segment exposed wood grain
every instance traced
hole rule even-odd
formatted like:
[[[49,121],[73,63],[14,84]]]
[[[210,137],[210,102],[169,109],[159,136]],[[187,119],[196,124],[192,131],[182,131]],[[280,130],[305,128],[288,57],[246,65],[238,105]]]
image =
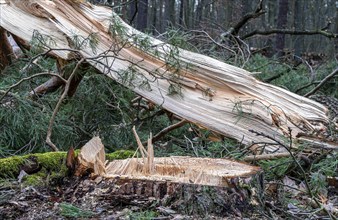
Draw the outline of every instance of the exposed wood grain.
[[[170,53],[176,48],[144,34],[132,28],[125,23],[108,8],[85,4],[70,4],[65,0],[51,1],[44,0],[38,1],[9,1],[0,0],[1,19],[0,26],[28,42],[32,39],[34,29],[52,37],[55,42],[55,48],[59,49],[63,48],[67,49],[71,48],[68,38],[72,38],[74,33],[86,37],[93,33],[97,34],[99,40],[97,46],[96,53],[89,47],[80,50],[86,61],[111,78],[122,83],[120,73],[133,67],[137,74],[132,82],[133,86],[129,84],[124,84],[140,95],[184,119],[240,141],[244,144],[264,141],[264,137],[259,137],[249,132],[249,129],[265,133],[274,136],[279,140],[284,140],[283,136],[288,135],[288,127],[292,128],[292,134],[295,138],[299,133],[315,133],[322,128],[328,122],[327,109],[321,104],[281,88],[258,81],[248,72],[243,69],[230,65],[209,57],[184,50],[178,48],[176,60],[180,65],[179,70],[168,66],[166,62]],[[148,38],[151,46],[147,50],[143,49],[132,40],[136,37],[141,38]],[[181,86],[182,96],[169,94],[170,83],[177,83]],[[116,26],[111,26],[112,22],[117,23],[124,29],[124,35],[112,35],[108,30],[115,30]],[[69,58],[70,51],[58,50],[51,53],[64,59]],[[143,88],[139,85],[147,78],[149,85],[148,89]],[[126,47],[118,43],[123,39],[128,42]],[[179,79],[174,80],[172,76],[177,73],[181,75]],[[114,44],[118,50],[108,52]],[[105,57],[99,56],[106,51]]]

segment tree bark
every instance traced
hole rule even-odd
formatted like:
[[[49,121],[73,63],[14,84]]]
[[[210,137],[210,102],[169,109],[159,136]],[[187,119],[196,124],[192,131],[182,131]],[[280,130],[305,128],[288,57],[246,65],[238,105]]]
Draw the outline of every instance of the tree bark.
[[[175,1],[169,0],[165,0],[165,28],[170,27],[174,27],[175,25],[176,16],[175,11]]]
[[[7,31],[1,27],[0,28],[0,66],[0,71],[4,69],[12,63],[13,53],[12,46],[11,46],[7,36]]]
[[[138,6],[137,23],[137,29],[144,32],[147,29],[148,25],[148,0],[139,0]]]
[[[335,29],[334,27],[335,33],[338,33],[338,3],[336,0],[336,5],[334,6],[336,6],[335,21]],[[338,58],[338,36],[337,39],[336,37],[334,41],[335,53],[336,54],[335,57],[337,60]]]
[[[279,0],[279,7],[277,21],[277,28],[280,29],[285,29],[286,27],[287,22],[288,6],[288,0]],[[277,34],[276,39],[276,45],[275,50],[277,54],[277,57],[279,57],[283,55],[283,51],[285,46],[285,35],[283,34]]]

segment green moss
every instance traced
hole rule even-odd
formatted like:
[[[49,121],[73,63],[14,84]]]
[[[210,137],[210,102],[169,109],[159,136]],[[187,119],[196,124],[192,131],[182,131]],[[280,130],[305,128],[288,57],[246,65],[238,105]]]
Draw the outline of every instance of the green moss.
[[[16,178],[18,175],[20,171],[20,167],[24,165],[29,158],[34,157],[35,157],[40,165],[48,171],[58,171],[62,169],[62,165],[64,164],[64,160],[66,156],[67,152],[47,152],[49,153],[44,153],[30,154],[22,156],[16,156],[5,158],[0,159],[0,177],[3,178]]]
[[[46,184],[47,174],[45,169],[42,170],[35,174],[25,176],[23,179],[23,184],[26,186],[42,186]]]
[[[48,179],[51,181],[61,178],[65,176],[67,172],[67,168],[65,165],[66,152],[48,152],[46,153],[42,153],[30,154],[22,156],[16,156],[0,159],[0,178],[15,178],[19,175],[20,169],[30,158],[35,157],[42,168],[40,172],[25,177],[23,180],[27,185],[38,185],[44,182],[43,179],[47,178],[49,174]],[[117,159],[125,159],[133,156],[134,151],[126,150],[120,150],[106,155],[106,159],[110,161]],[[78,154],[78,151],[75,152]]]
[[[65,152],[50,152],[46,153],[41,153],[33,154],[37,159],[37,160],[42,166],[44,168],[49,171],[53,171],[60,170],[62,164],[64,164],[64,160],[66,157],[67,153]],[[28,156],[23,156],[26,158],[27,158],[31,155],[26,155]]]
[[[5,178],[12,178],[16,177],[19,172],[20,167],[23,163],[24,165],[25,159],[22,157],[18,156],[14,156],[12,157],[0,159],[0,177]]]
[[[134,155],[135,151],[127,150],[119,150],[117,151],[116,151],[112,153],[106,154],[106,160],[112,161],[113,160],[120,159],[124,159],[132,157]]]

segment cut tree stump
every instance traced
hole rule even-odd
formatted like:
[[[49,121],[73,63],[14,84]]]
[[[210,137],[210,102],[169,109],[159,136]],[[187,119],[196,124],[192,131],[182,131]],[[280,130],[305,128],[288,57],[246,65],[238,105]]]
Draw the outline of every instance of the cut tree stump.
[[[243,144],[250,145],[254,143],[268,143],[272,141],[263,136],[258,136],[248,130],[251,130],[268,135],[281,142],[290,138],[289,127],[291,131],[291,136],[295,139],[300,136],[313,138],[322,141],[326,134],[329,121],[327,108],[314,101],[278,87],[261,82],[255,79],[250,72],[203,55],[184,50],[160,41],[136,30],[129,26],[107,7],[97,6],[79,1],[61,0],[56,1],[42,0],[38,1],[32,0],[21,1],[13,0],[0,0],[0,7],[1,15],[0,26],[12,34],[19,37],[27,43],[38,33],[53,40],[53,44],[44,46],[50,55],[67,60],[74,58],[74,53],[81,56],[91,65],[114,80],[131,89],[143,97],[186,120],[228,137],[236,139]],[[81,48],[74,47],[74,39],[87,39],[95,34],[95,50],[87,43],[83,43]],[[276,151],[276,146],[266,146],[265,151]]]
[[[99,138],[95,137],[84,146],[82,148],[77,160],[76,175],[86,174],[91,170],[93,178],[100,178],[100,176],[105,177],[105,185],[109,187],[109,191],[106,195],[108,199],[114,198],[121,203],[130,204],[134,204],[141,200],[152,201],[190,215],[200,215],[204,216],[210,214],[222,215],[232,213],[246,213],[255,208],[259,208],[261,202],[263,197],[263,174],[261,168],[231,160],[223,159],[183,157],[165,157],[157,158],[151,155],[152,150],[151,139],[148,140],[148,150],[143,152],[144,158],[131,158],[123,160],[114,160],[105,166],[104,148]]]

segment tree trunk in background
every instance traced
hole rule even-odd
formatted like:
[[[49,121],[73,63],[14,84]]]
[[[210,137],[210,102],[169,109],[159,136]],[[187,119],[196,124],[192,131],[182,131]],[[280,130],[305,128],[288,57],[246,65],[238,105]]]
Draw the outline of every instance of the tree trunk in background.
[[[128,1],[129,0],[122,0],[121,4],[122,4],[120,11],[122,18],[127,21],[128,13],[128,9],[126,5]]]
[[[215,8],[217,15],[217,17],[218,25],[219,23],[224,30],[228,27],[225,26],[227,25],[226,18],[226,9],[224,3],[224,1],[217,1],[214,3],[216,6],[216,8]]]
[[[200,22],[201,22],[203,18],[202,19],[203,15],[203,10],[205,2],[204,0],[199,0],[197,1],[196,12],[194,14],[194,26],[195,28],[199,28],[200,26]]]
[[[335,3],[336,12],[335,17],[335,30],[334,28],[335,33],[338,33],[338,0]],[[338,59],[338,38],[335,38],[334,40],[335,54],[335,58]]]
[[[276,25],[276,15],[278,10],[277,3],[279,3],[274,0],[269,0],[266,2],[266,6],[268,9],[266,15],[266,23],[267,23],[266,27],[267,29],[271,29],[275,27]],[[263,47],[265,47],[270,48],[266,51],[268,51],[266,55],[268,57],[272,57],[274,53],[274,39],[272,36],[268,36],[270,37],[267,37],[264,43]],[[259,42],[259,40],[256,40],[255,43],[257,45],[261,45]],[[261,28],[258,26],[261,24],[257,24],[256,29],[257,29]]]
[[[295,0],[294,11],[294,29],[297,30],[303,30],[304,28],[304,8],[304,4],[303,0],[297,0],[296,2]],[[301,57],[304,46],[304,36],[298,35],[300,36],[294,36],[294,43],[295,55],[299,57]]]
[[[232,0],[225,0],[225,2],[224,6],[226,9],[226,14],[225,14],[226,16],[227,28],[229,28],[231,24],[232,20]]]
[[[116,12],[126,18],[130,21],[133,14],[137,13],[134,19],[133,24],[137,29],[142,30],[148,28],[153,31],[154,36],[162,33],[170,26],[177,28],[183,28],[187,31],[194,29],[201,29],[205,31],[212,37],[218,36],[219,30],[226,30],[233,24],[243,17],[246,13],[254,11],[257,6],[258,0],[183,0],[115,0],[113,5]],[[286,0],[263,0],[263,7],[266,13],[259,18],[251,21],[241,30],[242,34],[257,30],[283,29],[306,30],[318,30],[322,28],[326,25],[328,19],[332,20],[332,26],[326,31],[336,33],[338,24],[336,13],[336,0],[328,0],[324,1],[314,0],[296,0],[292,1]],[[271,46],[270,53],[266,56],[271,56],[276,53],[281,53],[284,48],[294,48],[297,56],[301,56],[303,52],[309,51],[317,53],[324,53],[333,58],[335,49],[337,44],[335,39],[331,39],[320,36],[288,35],[279,34],[270,36],[254,37],[247,41],[251,47],[259,48]]]
[[[137,2],[138,4],[137,0],[136,0],[132,2],[131,2],[129,6],[129,14],[128,19],[129,17],[129,23],[130,25],[135,24],[135,20],[137,11]]]
[[[242,3],[243,1],[241,0],[240,1],[236,1],[235,4],[232,4],[232,13],[231,11],[232,15],[232,24],[236,23],[242,19],[244,15],[243,14],[244,8]]]
[[[190,10],[190,0],[181,0],[184,1],[185,5],[184,3],[184,19],[186,28],[190,29],[191,27],[192,29],[191,23],[191,19],[190,15],[191,17]]]
[[[156,36],[156,28],[157,12],[157,1],[151,1],[150,6],[151,7],[149,11],[150,12],[149,15],[149,20],[150,24],[148,28],[150,28],[154,36],[155,34]]]
[[[162,33],[164,32],[163,23],[163,13],[164,15],[163,10],[164,0],[158,0],[157,7],[157,16],[158,18],[156,20],[156,24],[157,22],[156,27],[157,33]]]
[[[174,27],[176,18],[175,20],[176,15],[175,10],[175,1],[171,0],[165,0],[165,12],[164,10],[165,16],[165,29],[167,29],[167,27]]]
[[[148,0],[136,0],[132,2],[131,2],[129,10],[129,23],[131,24],[135,24],[136,29],[137,29],[144,32],[147,27],[148,15]]]
[[[138,0],[138,10],[136,24],[136,28],[139,30],[144,32],[145,31],[147,27],[148,9],[148,0]]]
[[[286,27],[287,22],[288,6],[288,0],[279,0],[279,7],[277,21],[277,29],[285,29]],[[276,44],[275,50],[277,54],[277,58],[278,57],[282,56],[285,45],[285,35],[283,34],[277,34],[276,39]]]
[[[179,6],[180,6],[179,9],[179,17],[178,21],[180,22],[178,22],[180,26],[183,26],[184,24],[184,0],[181,0]]]

